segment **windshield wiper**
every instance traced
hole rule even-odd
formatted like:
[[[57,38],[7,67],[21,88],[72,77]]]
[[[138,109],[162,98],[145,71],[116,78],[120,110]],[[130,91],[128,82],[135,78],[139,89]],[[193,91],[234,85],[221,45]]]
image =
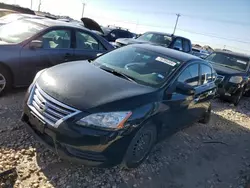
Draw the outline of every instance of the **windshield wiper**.
[[[116,70],[106,66],[100,66],[99,68],[103,69],[104,70],[120,77],[122,77],[132,82],[137,83],[134,78],[131,77],[121,72],[117,71]]]

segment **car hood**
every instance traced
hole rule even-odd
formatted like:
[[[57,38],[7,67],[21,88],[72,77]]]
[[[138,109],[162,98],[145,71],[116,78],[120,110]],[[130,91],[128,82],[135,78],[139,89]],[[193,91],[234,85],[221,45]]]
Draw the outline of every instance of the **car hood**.
[[[97,22],[92,19],[84,17],[85,18],[81,18],[81,20],[86,28],[88,28],[88,29],[100,32],[101,34],[105,34],[104,33],[101,27]]]
[[[42,73],[40,77],[37,79],[37,83],[42,90],[55,99],[72,107],[80,110],[90,112],[90,110],[99,107],[106,105],[105,109],[114,110],[116,106],[116,110],[118,110],[116,104],[118,104],[117,101],[123,101],[122,104],[124,105],[119,105],[119,110],[122,109],[131,108],[135,105],[142,105],[144,98],[146,101],[145,95],[150,94],[157,89],[137,84],[116,76],[101,69],[91,64],[86,61],[77,61],[75,62],[65,63],[48,69]],[[141,100],[138,100],[138,98],[134,98],[135,96],[140,97]],[[150,97],[148,98],[155,99],[154,97]],[[125,99],[128,102],[124,102]]]
[[[245,74],[245,72],[238,70],[226,67],[213,63],[210,63],[214,66],[213,67],[217,73],[217,74],[222,75],[226,75],[224,76],[228,75],[232,75],[230,76],[235,75],[241,75]]]
[[[120,38],[115,41],[124,45],[133,44],[142,44],[149,43],[151,42],[147,41],[131,38]]]
[[[0,41],[0,45],[2,45],[11,44],[4,41]]]

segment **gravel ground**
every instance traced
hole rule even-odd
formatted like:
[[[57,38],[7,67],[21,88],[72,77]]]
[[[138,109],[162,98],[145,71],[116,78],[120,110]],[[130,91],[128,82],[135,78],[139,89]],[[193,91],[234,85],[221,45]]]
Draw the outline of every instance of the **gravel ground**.
[[[25,92],[23,89],[7,95],[0,97],[0,172],[14,168],[12,173],[8,176],[0,177],[0,188],[6,188],[14,187],[27,188],[49,187],[64,188],[90,187],[113,188],[128,188],[132,187],[155,188],[193,188],[197,187],[204,188],[246,188],[250,178],[250,99],[245,97],[237,107],[221,101],[217,99],[213,101],[213,117],[208,125],[196,124],[179,132],[157,145],[148,158],[139,168],[131,170],[122,170],[118,167],[106,169],[91,168],[69,163],[60,159],[52,152],[48,150],[25,131],[23,124],[19,119],[22,111],[22,101]]]

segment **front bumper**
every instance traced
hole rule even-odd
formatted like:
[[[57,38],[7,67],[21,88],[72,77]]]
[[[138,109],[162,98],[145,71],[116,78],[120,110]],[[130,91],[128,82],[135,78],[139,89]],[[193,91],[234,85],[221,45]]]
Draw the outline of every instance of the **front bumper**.
[[[121,163],[124,155],[129,144],[132,138],[133,134],[128,134],[122,135],[121,133],[112,131],[100,130],[89,128],[79,126],[74,124],[72,120],[73,117],[63,122],[56,128],[44,123],[29,109],[28,105],[25,104],[24,110],[22,115],[22,119],[26,124],[27,130],[41,142],[60,156],[64,159],[79,163],[90,166],[107,167],[114,166]]]
[[[230,100],[234,100],[235,97],[242,88],[241,84],[237,84],[226,82],[227,83],[223,82],[225,83],[220,83],[218,84],[217,93],[220,97],[229,99]]]

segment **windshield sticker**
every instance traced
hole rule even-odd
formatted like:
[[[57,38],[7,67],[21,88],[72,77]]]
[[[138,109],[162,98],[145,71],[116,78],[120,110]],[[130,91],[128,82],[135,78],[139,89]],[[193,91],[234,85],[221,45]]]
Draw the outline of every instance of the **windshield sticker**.
[[[171,66],[175,66],[176,64],[176,62],[170,60],[165,58],[159,57],[157,57],[156,60],[162,62]]]
[[[237,60],[237,62],[245,65],[247,64],[245,61]]]

